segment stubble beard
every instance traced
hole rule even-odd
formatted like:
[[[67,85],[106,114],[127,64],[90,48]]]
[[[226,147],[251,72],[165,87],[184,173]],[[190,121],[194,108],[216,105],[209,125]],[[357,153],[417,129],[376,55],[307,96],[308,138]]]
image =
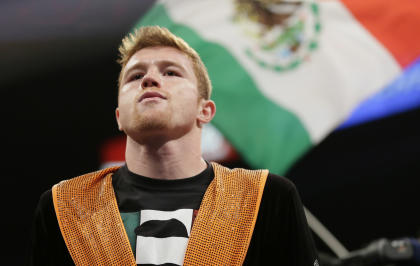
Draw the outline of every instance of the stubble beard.
[[[165,108],[159,110],[153,109],[138,111],[140,110],[133,110],[132,118],[129,124],[130,126],[126,128],[125,133],[140,144],[163,143],[166,141],[179,138],[191,131],[194,123],[188,118],[181,120],[176,116],[176,112],[169,108]]]
[[[143,142],[147,139],[149,139],[152,137],[156,137],[162,134],[170,128],[170,119],[169,115],[165,112],[156,112],[152,114],[140,114],[136,115],[132,121],[132,126],[133,134],[138,142]]]

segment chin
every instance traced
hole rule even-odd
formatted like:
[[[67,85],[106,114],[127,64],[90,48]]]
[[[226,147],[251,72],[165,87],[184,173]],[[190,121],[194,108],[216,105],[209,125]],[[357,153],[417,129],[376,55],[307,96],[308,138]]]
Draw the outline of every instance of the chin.
[[[169,129],[169,121],[161,116],[160,117],[150,118],[144,118],[144,117],[138,121],[137,120],[134,126],[137,130],[137,131],[144,132]]]

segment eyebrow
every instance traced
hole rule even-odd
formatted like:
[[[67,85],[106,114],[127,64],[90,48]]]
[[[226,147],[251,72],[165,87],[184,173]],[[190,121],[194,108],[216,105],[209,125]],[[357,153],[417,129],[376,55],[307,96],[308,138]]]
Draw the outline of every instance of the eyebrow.
[[[180,69],[184,72],[187,72],[187,70],[180,64],[175,61],[167,60],[163,59],[165,60],[160,60],[156,61],[156,63],[159,67],[163,67],[174,66]],[[124,81],[129,74],[137,69],[142,69],[146,68],[148,64],[140,61],[133,65],[125,71],[122,80]]]

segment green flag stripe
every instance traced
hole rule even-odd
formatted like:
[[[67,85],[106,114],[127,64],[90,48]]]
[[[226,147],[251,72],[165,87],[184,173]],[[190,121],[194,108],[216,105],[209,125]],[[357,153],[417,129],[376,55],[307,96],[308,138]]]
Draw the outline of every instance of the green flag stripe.
[[[167,28],[172,32],[185,40],[199,53],[207,68],[213,84],[213,92],[212,99],[216,102],[217,108],[216,116],[212,122],[229,141],[247,162],[254,168],[268,168],[272,173],[283,174],[297,158],[311,146],[309,135],[298,118],[294,114],[274,103],[263,95],[258,89],[253,79],[231,54],[221,45],[204,40],[199,34],[187,26],[175,23],[170,18],[164,6],[157,3],[134,27],[149,25],[159,25]]]

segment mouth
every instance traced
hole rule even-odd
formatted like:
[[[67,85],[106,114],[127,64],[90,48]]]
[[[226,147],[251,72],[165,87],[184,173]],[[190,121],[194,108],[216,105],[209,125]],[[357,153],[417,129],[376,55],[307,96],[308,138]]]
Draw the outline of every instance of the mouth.
[[[166,99],[166,97],[165,97],[161,94],[155,91],[148,91],[150,92],[146,92],[141,95],[138,101],[139,102],[140,102],[146,99],[153,98],[157,98]]]

